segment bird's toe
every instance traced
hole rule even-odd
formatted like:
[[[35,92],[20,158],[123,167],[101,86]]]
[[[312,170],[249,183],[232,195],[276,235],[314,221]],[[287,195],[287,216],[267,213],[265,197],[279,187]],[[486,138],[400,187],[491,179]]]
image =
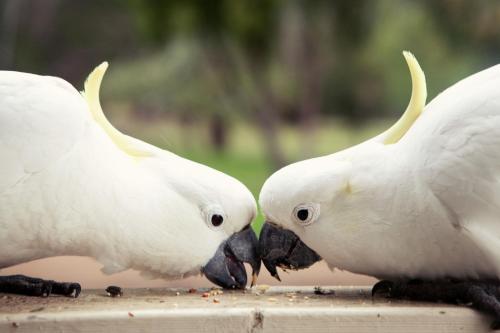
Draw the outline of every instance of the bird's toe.
[[[374,285],[372,289],[372,297],[378,296],[382,296],[389,297],[393,288],[394,284],[394,282],[386,280],[381,280]]]

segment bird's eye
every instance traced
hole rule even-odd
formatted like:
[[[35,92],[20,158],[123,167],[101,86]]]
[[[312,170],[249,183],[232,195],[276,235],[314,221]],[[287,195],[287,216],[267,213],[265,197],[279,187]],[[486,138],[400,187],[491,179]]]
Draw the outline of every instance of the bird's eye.
[[[305,208],[297,211],[297,218],[302,221],[306,221],[308,219],[309,213],[308,209],[305,209]]]
[[[218,205],[211,205],[206,207],[202,210],[205,218],[205,220],[209,228],[216,230],[218,230],[223,224],[227,217],[222,208]]]
[[[308,204],[303,204],[299,205],[294,209],[293,216],[297,223],[304,226],[309,225],[316,221],[316,220],[319,215],[319,205],[317,204],[310,203]]]
[[[218,214],[213,214],[211,217],[211,224],[216,227],[220,226],[224,221],[224,219],[222,215]]]

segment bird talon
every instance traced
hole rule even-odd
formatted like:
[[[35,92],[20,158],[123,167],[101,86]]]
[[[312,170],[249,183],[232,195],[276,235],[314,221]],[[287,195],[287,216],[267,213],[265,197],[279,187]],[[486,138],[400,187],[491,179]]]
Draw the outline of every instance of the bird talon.
[[[500,319],[495,319],[497,320],[494,320],[490,326],[491,329],[494,330],[500,330]]]
[[[76,298],[80,295],[81,291],[81,285],[78,283],[71,283],[70,286],[70,291],[71,291],[69,295],[72,295],[74,291],[74,298]]]
[[[41,290],[42,291],[41,294],[42,297],[49,297],[51,295],[52,291],[52,283],[47,281],[48,282],[43,282]]]
[[[374,297],[378,294],[385,294],[386,297],[390,296],[394,283],[390,281],[386,280],[381,280],[374,285],[372,289],[372,297]]]

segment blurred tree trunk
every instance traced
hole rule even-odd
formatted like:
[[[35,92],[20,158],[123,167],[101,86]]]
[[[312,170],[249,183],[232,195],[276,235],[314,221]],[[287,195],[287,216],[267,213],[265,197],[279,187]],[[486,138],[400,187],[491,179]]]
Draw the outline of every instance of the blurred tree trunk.
[[[283,155],[282,149],[279,143],[279,138],[277,134],[279,129],[279,113],[277,110],[275,101],[269,89],[267,89],[261,93],[262,98],[261,101],[261,105],[257,105],[255,114],[256,114],[257,121],[264,137],[265,142],[265,146],[267,149],[267,154],[274,168],[278,169],[286,165],[286,161]]]
[[[16,39],[19,25],[20,13],[25,1],[21,0],[6,0],[3,5],[3,13],[1,19],[0,44],[0,63],[1,69],[13,69],[16,44]]]
[[[219,152],[223,151],[227,145],[227,126],[225,120],[220,113],[216,113],[212,115],[210,123],[210,135],[212,143],[216,151]]]
[[[264,145],[267,157],[274,169],[278,169],[287,164],[279,140],[278,133],[280,120],[279,115],[279,109],[271,88],[264,76],[263,64],[258,61],[251,61],[249,56],[239,47],[233,43],[227,46],[228,52],[231,56],[232,66],[235,72],[235,80],[238,86],[233,92],[238,95],[242,105],[246,105],[250,114],[259,128],[264,139]]]
[[[317,119],[320,113],[321,89],[320,60],[319,61],[315,43],[311,37],[311,31],[304,31],[304,37],[303,42],[304,48],[298,63],[301,73],[300,77],[302,89],[300,93],[299,108],[299,122],[302,128],[303,136],[301,151],[303,157],[309,157],[315,152],[312,148],[314,144],[314,140],[313,136]]]
[[[321,102],[321,85],[324,77],[323,66],[324,60],[321,56],[320,44],[325,41],[322,37],[322,18],[321,10],[309,3],[294,1],[288,1],[281,16],[280,33],[280,55],[285,65],[284,69],[294,82],[291,86],[296,90],[296,95],[294,111],[292,118],[296,122],[302,133],[302,139],[300,143],[300,154],[302,158],[310,157],[315,154],[314,145],[314,138],[316,123],[320,114]]]
[[[320,113],[321,104],[322,60],[320,56],[318,43],[320,43],[317,24],[310,22],[313,18],[317,19],[317,15],[308,15],[308,11],[303,9],[298,12],[299,17],[300,29],[297,37],[299,49],[297,51],[295,67],[298,71],[299,88],[301,87],[299,94],[299,110],[298,119],[303,135],[303,140],[301,140],[301,153],[302,157],[311,157],[315,153],[314,148],[314,139],[315,125]]]
[[[220,110],[211,110],[210,114],[209,129],[209,133],[211,142],[216,151],[220,152],[224,151],[227,145],[227,140],[229,129],[227,125],[227,121],[224,116],[225,100],[225,92],[228,88],[224,79],[228,74],[226,68],[225,53],[222,47],[211,39],[203,41],[205,53],[206,68],[209,76],[219,94],[220,100]]]

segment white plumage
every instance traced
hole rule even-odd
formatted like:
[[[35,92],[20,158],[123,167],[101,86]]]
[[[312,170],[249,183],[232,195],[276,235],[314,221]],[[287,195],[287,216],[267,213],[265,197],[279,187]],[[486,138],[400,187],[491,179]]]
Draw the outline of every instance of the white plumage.
[[[132,268],[152,276],[177,277],[198,273],[214,254],[219,245],[230,236],[250,223],[256,212],[255,201],[246,187],[231,177],[205,166],[185,159],[120,133],[108,123],[100,108],[98,94],[101,80],[107,66],[105,62],[89,76],[85,92],[81,94],[62,79],[15,72],[0,71],[0,268],[39,258],[60,255],[78,255],[94,257],[104,265],[103,270],[110,273]],[[225,216],[221,227],[210,226],[210,216],[215,213]]]
[[[295,232],[305,244],[318,253],[332,267],[386,279],[397,278],[500,278],[500,65],[494,66],[461,81],[444,91],[425,107],[425,78],[416,61],[409,53],[405,53],[412,75],[413,85],[412,101],[401,120],[388,131],[359,145],[331,155],[295,163],[278,171],[267,180],[260,194],[260,203],[268,220]],[[296,215],[297,207],[308,207],[311,218],[306,226]]]

